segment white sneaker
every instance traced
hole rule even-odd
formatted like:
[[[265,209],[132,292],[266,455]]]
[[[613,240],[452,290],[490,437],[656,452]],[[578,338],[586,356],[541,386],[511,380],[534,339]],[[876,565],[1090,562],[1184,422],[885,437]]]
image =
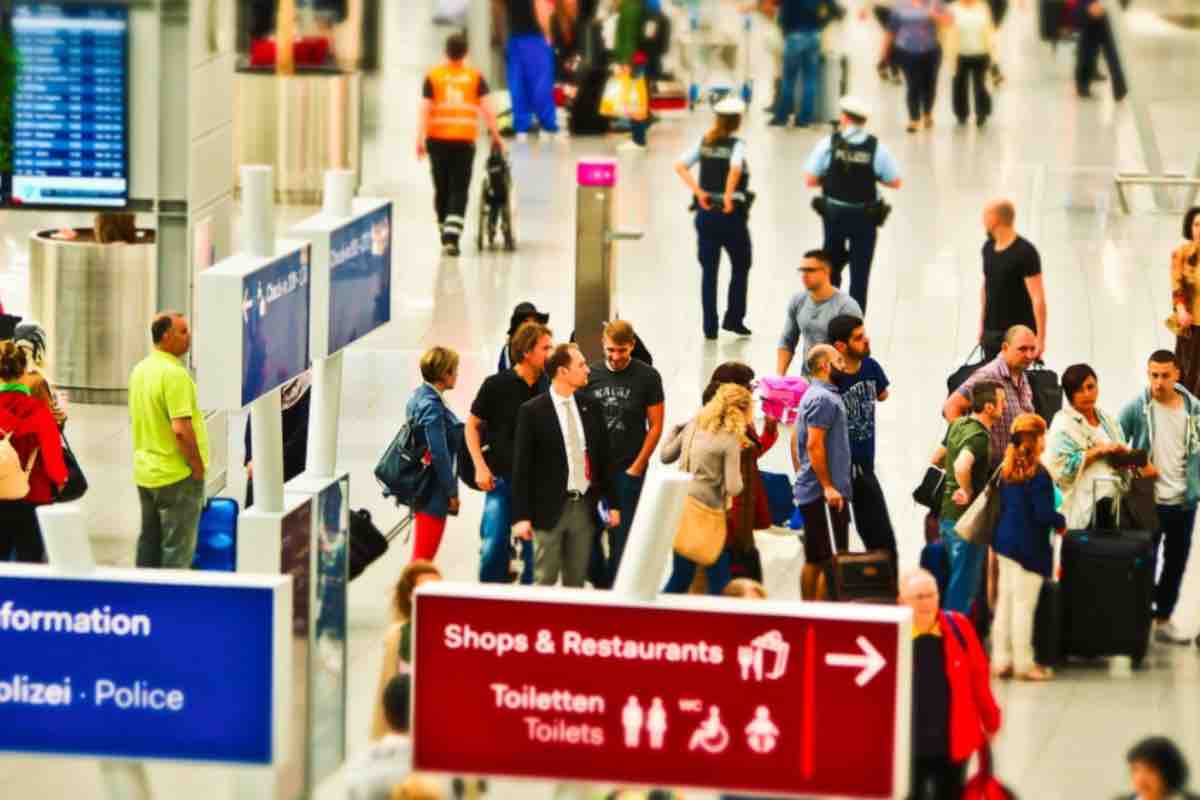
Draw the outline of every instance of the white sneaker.
[[[1157,625],[1155,629],[1155,638],[1157,642],[1172,644],[1187,644],[1191,641],[1190,637],[1182,635],[1175,627],[1172,622],[1168,620]]]
[[[617,151],[623,153],[639,153],[643,151],[643,147],[631,141],[626,141],[617,146]]]
[[[565,144],[569,142],[570,138],[569,132],[565,129],[561,129],[552,136],[555,142],[559,144]]]
[[[529,138],[527,132],[521,132],[516,134],[516,143],[527,143]]]

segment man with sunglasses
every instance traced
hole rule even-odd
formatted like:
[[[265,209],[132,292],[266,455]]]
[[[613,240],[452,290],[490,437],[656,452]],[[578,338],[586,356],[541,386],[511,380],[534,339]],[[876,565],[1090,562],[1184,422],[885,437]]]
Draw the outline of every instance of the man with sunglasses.
[[[580,392],[601,408],[606,424],[620,519],[618,527],[600,531],[595,541],[587,575],[595,588],[604,589],[611,588],[618,570],[634,514],[640,499],[646,467],[663,433],[664,419],[664,394],[661,376],[656,369],[633,356],[637,341],[633,326],[625,320],[616,320],[605,324],[603,335],[604,359],[590,365],[591,372],[588,383]],[[607,531],[609,539],[608,554],[604,553],[601,540]]]
[[[803,340],[802,352],[808,353],[816,345],[829,343],[828,324],[838,316],[846,315],[862,318],[863,313],[858,303],[847,293],[833,285],[831,279],[831,258],[822,250],[809,250],[804,256],[799,270],[805,290],[794,295],[789,304],[785,326],[777,352],[777,375],[786,375],[802,336]]]

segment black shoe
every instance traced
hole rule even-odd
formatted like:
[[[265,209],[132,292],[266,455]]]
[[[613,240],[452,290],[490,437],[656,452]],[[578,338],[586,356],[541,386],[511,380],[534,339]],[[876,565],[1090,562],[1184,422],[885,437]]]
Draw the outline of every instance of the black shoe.
[[[1121,102],[1128,94],[1128,89],[1118,92],[1114,92],[1114,100],[1117,102]]]
[[[788,123],[786,119],[772,118],[767,124],[771,127],[786,127]]]
[[[793,126],[794,128],[799,129],[807,129],[811,127],[811,123],[807,122],[796,121]]]
[[[454,242],[448,242],[443,244],[442,251],[444,255],[455,257],[460,256],[460,251],[458,243]]]
[[[740,336],[752,336],[752,331],[743,324],[739,323],[735,325],[723,324],[722,329],[734,333]]]
[[[967,125],[968,118],[964,116],[962,117],[957,117],[957,123],[960,127]]]
[[[977,120],[977,128],[983,128],[986,124],[988,118],[985,114],[984,116],[980,116]]]
[[[1081,99],[1092,99],[1093,95],[1089,91],[1083,90],[1085,91],[1077,91],[1077,96]]]
[[[704,336],[706,340],[710,341],[714,341],[718,339],[718,334],[714,332],[705,332]]]

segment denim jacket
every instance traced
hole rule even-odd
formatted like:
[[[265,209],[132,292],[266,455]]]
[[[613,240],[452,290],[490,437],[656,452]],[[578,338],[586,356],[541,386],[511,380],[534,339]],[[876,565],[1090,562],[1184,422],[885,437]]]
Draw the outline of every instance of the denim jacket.
[[[444,517],[448,514],[449,500],[458,496],[458,484],[455,466],[455,459],[461,447],[463,436],[463,425],[456,416],[446,405],[440,393],[428,383],[424,383],[414,391],[407,405],[407,418],[429,449],[435,477],[431,494],[417,511],[436,517]]]
[[[1185,432],[1184,451],[1186,455],[1185,470],[1187,489],[1184,505],[1194,507],[1200,499],[1200,401],[1180,384],[1175,384],[1175,391],[1182,397],[1188,420]],[[1155,434],[1150,391],[1146,388],[1141,396],[1128,403],[1119,415],[1119,421],[1131,448],[1152,452]]]

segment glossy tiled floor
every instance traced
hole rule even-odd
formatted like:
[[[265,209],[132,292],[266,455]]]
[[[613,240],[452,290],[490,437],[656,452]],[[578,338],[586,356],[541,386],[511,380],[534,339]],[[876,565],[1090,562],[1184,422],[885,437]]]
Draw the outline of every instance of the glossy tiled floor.
[[[906,564],[915,563],[921,542],[920,519],[907,495],[940,428],[945,376],[969,351],[978,320],[980,211],[985,199],[1004,193],[1017,202],[1020,230],[1041,248],[1050,307],[1048,362],[1058,369],[1088,360],[1101,375],[1102,404],[1114,410],[1138,389],[1145,355],[1171,341],[1160,323],[1168,308],[1168,255],[1178,235],[1178,217],[1150,213],[1148,195],[1134,195],[1135,215],[1119,215],[1109,184],[1113,169],[1139,169],[1142,163],[1130,109],[1105,99],[1077,102],[1070,87],[1073,48],[1053,50],[1035,40],[1032,8],[1015,6],[1002,36],[1008,77],[987,130],[957,129],[943,95],[935,130],[910,137],[903,132],[902,90],[877,84],[872,67],[879,37],[873,23],[854,19],[847,26],[844,44],[853,57],[853,89],[876,105],[873,125],[901,161],[906,186],[894,197],[896,212],[883,230],[872,283],[868,325],[876,355],[893,379],[892,399],[880,408],[880,467]],[[384,4],[385,68],[365,84],[364,193],[393,196],[397,200],[395,285],[398,321],[347,353],[339,458],[352,475],[353,502],[386,521],[396,518],[379,497],[369,469],[400,421],[420,351],[437,342],[463,353],[460,386],[449,399],[461,414],[492,365],[513,304],[529,298],[548,311],[560,336],[571,329],[573,161],[578,155],[614,152],[618,138],[514,147],[522,250],[441,260],[433,232],[426,167],[413,161],[413,111],[423,65],[436,53],[443,31],[424,24],[430,0]],[[748,325],[758,333],[750,340],[702,341],[697,270],[685,196],[669,164],[705,125],[704,115],[667,120],[652,130],[650,152],[622,172],[623,224],[646,231],[644,241],[622,245],[621,316],[634,322],[664,374],[668,423],[690,415],[711,367],[734,357],[769,371],[788,296],[797,289],[796,253],[820,244],[820,230],[801,180],[802,162],[819,132],[769,130],[756,112],[746,132],[758,201],[752,224],[755,252]],[[1001,773],[1024,797],[1051,800],[1112,796],[1124,786],[1123,752],[1134,739],[1150,733],[1169,733],[1200,759],[1200,653],[1193,648],[1155,648],[1148,669],[1130,677],[1103,664],[1069,670],[1053,685],[998,687],[1007,720],[996,747]],[[1141,10],[1131,14],[1137,45],[1131,83],[1146,95],[1168,168],[1191,169],[1199,113],[1189,79],[1200,65],[1194,39]],[[85,501],[96,551],[111,564],[132,562],[137,500],[130,479],[129,429],[121,409],[75,406],[72,436],[96,485]],[[398,545],[351,588],[349,739],[354,752],[364,744],[389,590],[408,554]],[[0,797],[88,800],[104,796],[95,762],[2,758],[0,762]],[[451,579],[471,580],[477,567],[479,496],[467,491],[461,516],[451,520],[438,562]],[[154,766],[149,773],[158,797],[225,798],[233,791],[228,775],[217,769]],[[768,588],[776,597],[796,599],[800,552],[793,538],[761,535]],[[5,299],[22,297],[26,217],[0,219],[8,243],[0,280]],[[1200,569],[1191,569],[1178,618],[1190,631],[1200,628]],[[493,795],[504,799],[550,796],[549,786],[501,783]],[[230,455],[239,462],[241,420],[234,419]],[[340,796],[339,779],[322,786],[321,796]],[[788,459],[781,445],[769,458],[781,470]],[[239,497],[243,482],[235,469],[228,491]],[[307,211],[287,208],[280,215],[292,220]]]

